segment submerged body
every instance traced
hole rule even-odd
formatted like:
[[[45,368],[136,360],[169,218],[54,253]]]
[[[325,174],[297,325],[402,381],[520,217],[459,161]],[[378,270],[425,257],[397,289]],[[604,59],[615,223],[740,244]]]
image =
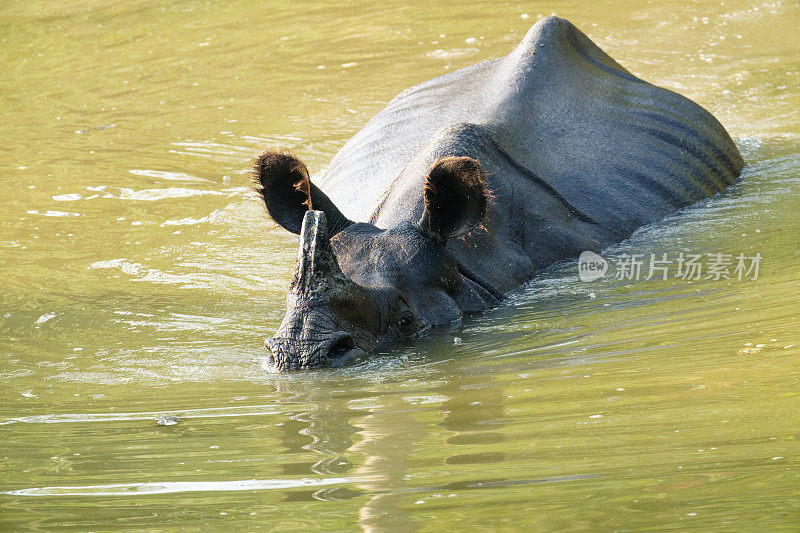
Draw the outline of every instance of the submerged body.
[[[568,21],[551,16],[538,22],[511,54],[430,80],[401,93],[342,148],[321,178],[325,193],[311,184],[304,165],[284,152],[267,152],[259,158],[256,169],[270,216],[289,230],[304,234],[297,274],[288,301],[286,318],[273,339],[268,340],[276,369],[312,367],[343,363],[388,342],[497,304],[502,295],[530,279],[536,270],[589,249],[597,251],[630,235],[635,229],[725,189],[741,172],[742,159],[726,131],[712,115],[686,98],[638,79],[609,57]],[[336,281],[309,285],[303,277]],[[326,214],[306,216],[309,208]],[[313,257],[307,251],[322,250]]]

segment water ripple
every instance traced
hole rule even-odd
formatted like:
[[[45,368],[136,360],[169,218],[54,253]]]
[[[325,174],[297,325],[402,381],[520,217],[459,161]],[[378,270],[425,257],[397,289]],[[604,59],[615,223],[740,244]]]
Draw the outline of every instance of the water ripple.
[[[151,412],[101,413],[74,413],[39,415],[10,418],[0,421],[0,425],[6,425],[15,423],[38,424],[109,422],[144,420],[155,420],[158,416],[163,416],[164,412]],[[181,419],[200,418],[214,418],[274,415],[288,412],[287,408],[273,405],[253,405],[245,406],[214,408],[200,408],[173,412],[172,414]],[[294,405],[292,411],[299,409],[309,408],[308,406]]]
[[[123,496],[164,494],[190,492],[248,491],[257,490],[274,490],[342,484],[369,480],[368,477],[351,478],[342,477],[334,478],[313,479],[309,478],[293,479],[236,480],[228,481],[170,482],[153,482],[76,486],[63,486],[37,487],[0,492],[0,494],[23,496]]]

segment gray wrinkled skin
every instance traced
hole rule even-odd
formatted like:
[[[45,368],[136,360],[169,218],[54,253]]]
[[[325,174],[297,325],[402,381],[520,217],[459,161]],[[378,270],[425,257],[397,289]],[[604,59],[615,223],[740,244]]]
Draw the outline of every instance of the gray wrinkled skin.
[[[374,300],[341,272],[330,243],[325,215],[320,211],[308,211],[304,217],[300,237],[301,242],[296,272],[287,297],[287,314],[282,325],[273,338],[267,340],[267,345],[272,355],[272,364],[279,369],[300,369],[341,364],[364,353],[363,346],[375,346],[375,335],[378,328],[355,328],[358,324],[350,324],[342,314],[335,312],[336,302],[358,300],[368,307]]]
[[[325,215],[320,211],[307,211],[303,220],[297,270],[287,298],[287,314],[275,335],[266,341],[272,365],[277,371],[343,365],[376,349],[416,335],[433,324],[445,324],[459,319],[464,311],[475,311],[495,306],[498,301],[461,276],[454,258],[443,245],[426,236],[418,227],[407,223],[384,232],[368,224],[354,224],[338,233],[331,242],[327,236]],[[337,256],[346,258],[344,272],[339,268]]]
[[[435,326],[458,320],[463,314],[495,307],[503,295],[533,277],[534,271],[589,250],[598,251],[629,236],[637,228],[726,189],[739,176],[743,161],[733,141],[712,114],[683,96],[640,80],[613,60],[568,21],[549,16],[534,25],[516,49],[505,57],[474,65],[419,84],[398,95],[339,151],[319,180],[325,191],[311,183],[303,163],[284,151],[267,151],[256,161],[256,172],[269,214],[287,230],[302,234],[297,274],[287,299],[287,315],[273,338],[266,340],[275,370],[341,365]]]

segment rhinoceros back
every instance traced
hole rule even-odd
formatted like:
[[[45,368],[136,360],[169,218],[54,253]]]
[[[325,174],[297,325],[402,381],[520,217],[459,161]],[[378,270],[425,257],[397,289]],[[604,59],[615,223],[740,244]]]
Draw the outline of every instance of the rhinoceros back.
[[[346,215],[359,222],[368,220],[379,198],[441,128],[460,123],[476,124],[519,165],[543,180],[579,212],[590,214],[595,221],[621,235],[726,188],[739,175],[743,162],[735,145],[721,124],[708,111],[681,95],[640,80],[624,69],[567,20],[549,16],[533,26],[518,47],[506,57],[473,65],[414,86],[397,96],[336,154],[319,183]]]

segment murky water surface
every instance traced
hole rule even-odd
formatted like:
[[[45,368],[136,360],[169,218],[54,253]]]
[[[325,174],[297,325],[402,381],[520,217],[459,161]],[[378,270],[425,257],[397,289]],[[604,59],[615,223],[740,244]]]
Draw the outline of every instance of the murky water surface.
[[[361,2],[114,2],[6,2],[0,13],[0,180],[0,380],[0,523],[4,528],[163,529],[438,529],[468,526],[555,529],[795,529],[800,523],[800,362],[800,220],[800,7],[793,1],[659,2]],[[645,229],[604,255],[714,253],[763,257],[756,280],[619,280],[579,281],[575,262],[546,271],[498,309],[348,369],[274,376],[262,370],[263,341],[280,322],[295,255],[296,237],[274,227],[248,193],[244,172],[259,145],[292,146],[318,173],[343,143],[401,89],[449,70],[507,53],[537,18],[552,12],[570,19],[632,72],[698,100],[726,125],[748,161],[741,181],[726,193]]]

